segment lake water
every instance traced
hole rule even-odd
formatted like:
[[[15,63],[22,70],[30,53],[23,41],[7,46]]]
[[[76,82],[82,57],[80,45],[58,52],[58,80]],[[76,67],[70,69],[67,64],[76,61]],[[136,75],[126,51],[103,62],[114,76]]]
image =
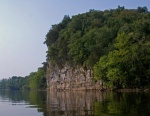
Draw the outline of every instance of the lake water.
[[[50,92],[22,91],[0,91],[0,115],[3,116],[150,116],[150,93],[147,92],[143,93],[127,93],[99,92],[55,92],[57,91]]]

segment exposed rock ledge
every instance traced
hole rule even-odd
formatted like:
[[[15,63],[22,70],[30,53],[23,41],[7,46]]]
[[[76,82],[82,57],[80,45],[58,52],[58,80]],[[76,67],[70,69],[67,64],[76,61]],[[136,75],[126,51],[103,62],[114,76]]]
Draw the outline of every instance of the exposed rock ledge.
[[[54,89],[57,90],[102,90],[102,86],[103,86],[102,82],[99,82],[101,81],[95,83],[93,80],[93,71],[91,70],[86,70],[80,67],[81,68],[75,67],[71,67],[67,65],[66,65],[61,69],[57,68],[59,67],[52,66],[49,62],[46,73],[47,83],[47,89],[50,90]]]

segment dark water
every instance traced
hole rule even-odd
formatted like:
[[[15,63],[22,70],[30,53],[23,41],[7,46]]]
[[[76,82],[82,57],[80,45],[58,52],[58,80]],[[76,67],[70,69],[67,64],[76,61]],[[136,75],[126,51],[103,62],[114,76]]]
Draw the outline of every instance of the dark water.
[[[26,91],[0,91],[0,115],[3,116],[150,116],[150,93],[146,92],[147,93],[126,93],[100,92],[54,92],[56,91],[50,92],[42,92],[30,91],[32,92]]]

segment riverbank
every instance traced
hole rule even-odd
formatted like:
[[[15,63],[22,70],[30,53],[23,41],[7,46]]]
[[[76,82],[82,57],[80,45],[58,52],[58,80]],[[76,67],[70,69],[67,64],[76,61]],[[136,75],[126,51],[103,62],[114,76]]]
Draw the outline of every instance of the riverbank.
[[[89,92],[95,91],[108,92],[112,92],[110,91],[115,92],[150,92],[150,88],[149,87],[143,88],[131,88],[117,89],[103,88],[98,88],[98,86],[92,86],[89,88],[84,87],[78,88],[55,88],[47,89],[47,91],[54,91],[52,90],[61,91],[78,91],[76,92],[81,91],[85,92],[86,90],[86,92],[91,91]]]
[[[136,88],[132,89],[131,88],[127,89],[118,89],[114,91],[121,92],[150,92],[150,88]]]

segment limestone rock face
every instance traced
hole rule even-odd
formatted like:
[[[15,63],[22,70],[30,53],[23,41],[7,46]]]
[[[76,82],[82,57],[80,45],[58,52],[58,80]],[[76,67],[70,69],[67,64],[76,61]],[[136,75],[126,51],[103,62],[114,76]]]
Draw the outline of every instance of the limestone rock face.
[[[61,69],[57,68],[59,67],[53,66],[49,63],[47,69],[46,73],[47,83],[47,89],[52,90],[56,89],[57,90],[102,90],[102,82],[97,82],[96,84],[93,80],[93,71],[91,70],[86,70],[81,67],[80,68],[78,67],[72,67],[68,65],[66,65]]]

